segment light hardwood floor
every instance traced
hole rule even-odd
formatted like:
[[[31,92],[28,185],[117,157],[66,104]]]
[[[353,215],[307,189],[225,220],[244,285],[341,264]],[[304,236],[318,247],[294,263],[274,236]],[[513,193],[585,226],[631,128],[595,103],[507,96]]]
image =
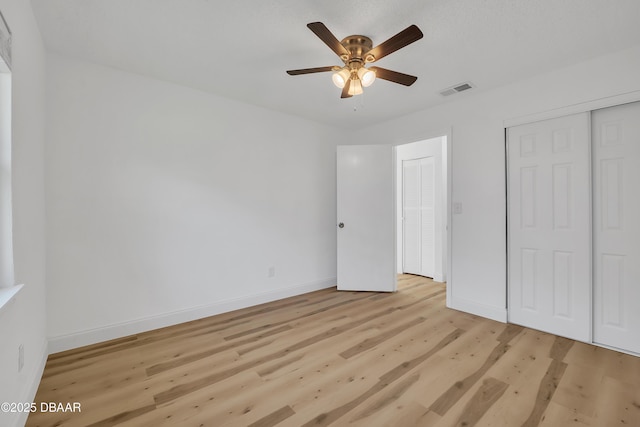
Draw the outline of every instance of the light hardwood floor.
[[[81,413],[32,413],[27,426],[321,426],[325,425],[382,426],[640,426],[640,358],[630,356],[514,325],[508,325],[444,308],[445,286],[417,276],[402,275],[399,281],[399,292],[392,294],[344,292],[329,289],[49,356],[35,402],[81,402]]]

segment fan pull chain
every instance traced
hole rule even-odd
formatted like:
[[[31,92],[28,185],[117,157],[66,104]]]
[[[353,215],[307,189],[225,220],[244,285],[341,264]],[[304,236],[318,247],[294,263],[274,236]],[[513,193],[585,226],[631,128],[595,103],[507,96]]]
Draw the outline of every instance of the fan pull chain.
[[[365,91],[363,91],[360,95],[352,97],[353,107],[353,111],[356,112],[362,109],[364,109],[364,103]],[[358,98],[360,98],[360,102],[359,103]]]

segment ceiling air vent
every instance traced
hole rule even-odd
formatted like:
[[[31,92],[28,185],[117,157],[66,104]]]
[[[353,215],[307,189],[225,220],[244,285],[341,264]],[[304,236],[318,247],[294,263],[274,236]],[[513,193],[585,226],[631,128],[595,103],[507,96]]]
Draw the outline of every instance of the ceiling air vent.
[[[472,88],[475,86],[473,84],[469,82],[465,82],[443,90],[439,93],[443,96],[449,96]]]

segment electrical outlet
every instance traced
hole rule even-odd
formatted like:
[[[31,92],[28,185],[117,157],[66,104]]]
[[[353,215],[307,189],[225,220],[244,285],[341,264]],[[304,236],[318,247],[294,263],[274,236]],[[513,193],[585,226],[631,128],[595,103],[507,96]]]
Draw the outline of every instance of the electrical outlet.
[[[275,277],[275,268],[276,267],[272,266],[270,268],[269,266],[268,273],[268,277]]]
[[[20,344],[18,350],[18,372],[21,372],[24,366],[24,345],[22,344]]]

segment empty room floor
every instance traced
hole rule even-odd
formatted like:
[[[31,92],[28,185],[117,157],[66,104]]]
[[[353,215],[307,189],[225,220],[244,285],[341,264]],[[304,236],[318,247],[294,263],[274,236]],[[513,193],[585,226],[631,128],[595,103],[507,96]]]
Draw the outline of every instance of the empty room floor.
[[[49,357],[35,402],[80,403],[82,412],[33,412],[26,426],[321,426],[325,425],[382,426],[640,426],[640,358],[578,342],[523,327],[501,323],[445,308],[445,285],[423,277],[401,275],[397,293],[339,292],[332,288],[48,356]]]

